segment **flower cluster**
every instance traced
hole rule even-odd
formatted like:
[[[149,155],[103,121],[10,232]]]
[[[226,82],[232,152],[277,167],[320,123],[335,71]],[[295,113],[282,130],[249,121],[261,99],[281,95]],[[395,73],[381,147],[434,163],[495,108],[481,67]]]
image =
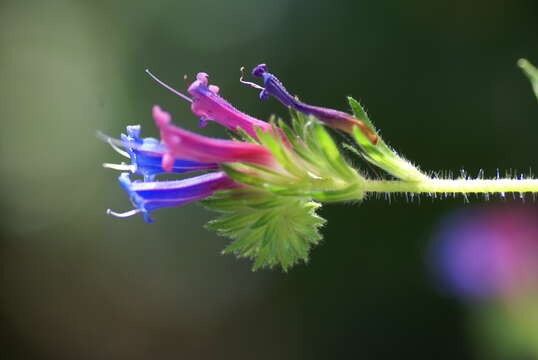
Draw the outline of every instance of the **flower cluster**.
[[[224,172],[218,171],[220,163],[235,162],[242,162],[274,167],[275,162],[269,150],[260,145],[247,142],[209,138],[186,130],[172,124],[171,115],[156,105],[152,108],[152,116],[160,132],[161,140],[150,138],[140,138],[141,127],[139,125],[127,126],[126,134],[121,134],[120,140],[107,139],[118,152],[130,159],[130,164],[105,164],[106,167],[129,171],[142,176],[144,180],[131,180],[128,172],[122,173],[119,178],[120,184],[128,194],[135,209],[123,213],[119,213],[109,210],[109,214],[119,217],[125,217],[141,213],[147,222],[151,222],[150,211],[163,207],[175,206],[205,198],[219,190],[238,188],[243,185],[228,177]],[[200,118],[200,125],[204,127],[207,120],[213,120],[233,130],[240,129],[255,137],[255,128],[270,132],[271,126],[267,123],[240,112],[218,95],[218,87],[208,84],[208,74],[198,73],[196,80],[188,87],[188,92],[192,95],[192,99],[172,89],[176,93],[192,102],[191,111]],[[182,173],[196,171],[215,171],[181,180],[165,181],[155,181],[155,176],[161,173],[169,172]]]
[[[310,245],[322,239],[317,230],[325,221],[314,214],[319,205],[312,200],[339,200],[349,197],[360,198],[363,194],[357,189],[358,173],[344,161],[331,138],[313,116],[330,126],[351,133],[356,125],[374,145],[377,141],[376,133],[355,116],[340,111],[307,105],[297,100],[289,94],[275,76],[265,71],[265,65],[259,65],[253,69],[253,75],[263,77],[265,88],[241,79],[243,83],[262,89],[262,98],[270,94],[295,111],[291,127],[281,121],[277,125],[275,121],[268,122],[257,119],[238,110],[220,96],[218,86],[208,84],[207,73],[199,73],[187,89],[189,96],[174,89],[147,71],[154,80],[177,95],[191,103],[191,112],[199,118],[200,127],[205,127],[207,121],[214,121],[233,131],[235,139],[216,139],[197,134],[173,124],[171,115],[156,105],[152,108],[152,117],[160,133],[160,140],[140,137],[140,125],[127,126],[126,134],[121,134],[120,139],[105,138],[115,150],[129,159],[129,163],[103,165],[122,172],[118,181],[128,195],[134,208],[123,213],[107,210],[109,214],[118,217],[128,217],[140,213],[146,222],[151,222],[150,212],[160,208],[180,205],[188,202],[201,201],[206,206],[226,214],[207,225],[221,234],[237,240],[226,250],[257,259],[257,266],[281,264],[285,269],[300,259],[306,260]],[[155,180],[160,173],[177,173],[203,172],[203,174],[176,180]],[[131,179],[132,174],[139,175],[139,179]]]

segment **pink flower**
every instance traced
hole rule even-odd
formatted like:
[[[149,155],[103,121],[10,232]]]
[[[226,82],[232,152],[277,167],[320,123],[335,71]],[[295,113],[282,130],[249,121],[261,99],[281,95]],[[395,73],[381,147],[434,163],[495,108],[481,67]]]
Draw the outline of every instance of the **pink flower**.
[[[208,74],[202,72],[198,73],[195,81],[189,86],[188,91],[192,96],[192,99],[171,87],[159,79],[148,70],[145,71],[162,86],[191,103],[191,111],[200,118],[199,126],[204,127],[207,120],[212,120],[234,131],[240,128],[256,139],[256,135],[254,128],[255,126],[259,128],[263,131],[270,131],[272,127],[269,123],[259,120],[240,111],[218,95],[219,87],[214,85],[208,85]]]
[[[166,146],[167,151],[163,157],[162,168],[169,172],[172,168],[176,158],[204,162],[213,162],[217,163],[228,162],[242,162],[253,163],[269,167],[276,167],[276,162],[269,150],[258,144],[229,140],[209,138],[186,130],[172,124],[170,114],[162,110],[159,106],[155,105],[152,110],[153,117],[156,124],[160,130],[161,140]]]
[[[194,114],[200,117],[200,122],[201,126],[205,126],[205,120],[213,120],[235,131],[239,127],[256,139],[256,134],[253,128],[256,126],[264,131],[270,131],[271,127],[269,123],[259,120],[244,113],[238,110],[225,100],[218,95],[219,87],[212,85],[208,85],[208,74],[201,72],[197,74],[197,79],[189,86],[188,91],[193,97],[193,101],[191,109]]]

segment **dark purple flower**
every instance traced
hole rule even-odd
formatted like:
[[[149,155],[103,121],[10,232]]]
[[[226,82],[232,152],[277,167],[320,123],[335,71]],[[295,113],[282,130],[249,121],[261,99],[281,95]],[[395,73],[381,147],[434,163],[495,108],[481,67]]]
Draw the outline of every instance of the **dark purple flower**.
[[[259,96],[261,99],[265,99],[270,95],[274,97],[286,106],[291,107],[304,114],[314,116],[333,128],[339,129],[348,133],[352,133],[353,126],[357,126],[374,145],[378,142],[378,137],[364,122],[350,114],[340,111],[323,107],[309,105],[302,102],[288,92],[276,76],[266,71],[266,64],[259,64],[252,71],[252,75],[263,78],[264,88],[249,82],[241,81],[244,83],[262,90]]]
[[[216,191],[235,188],[242,186],[222,172],[213,172],[206,174],[181,180],[167,181],[143,182],[139,180],[131,181],[128,173],[122,173],[119,178],[120,184],[128,194],[135,209],[122,213],[117,213],[108,209],[107,213],[119,217],[126,217],[141,213],[146,222],[153,222],[148,213],[159,208],[175,206],[194,201],[210,196]]]

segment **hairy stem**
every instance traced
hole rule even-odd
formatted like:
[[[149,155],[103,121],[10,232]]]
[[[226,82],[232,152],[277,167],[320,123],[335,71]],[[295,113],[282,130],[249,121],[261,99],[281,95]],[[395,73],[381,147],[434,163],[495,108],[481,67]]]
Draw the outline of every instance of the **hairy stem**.
[[[430,179],[425,181],[415,182],[396,180],[364,180],[362,191],[368,192],[393,193],[399,192],[414,193],[502,193],[513,192],[524,193],[529,192],[538,193],[538,180],[532,179],[493,179],[489,180],[483,179],[457,179],[453,180],[441,179]]]

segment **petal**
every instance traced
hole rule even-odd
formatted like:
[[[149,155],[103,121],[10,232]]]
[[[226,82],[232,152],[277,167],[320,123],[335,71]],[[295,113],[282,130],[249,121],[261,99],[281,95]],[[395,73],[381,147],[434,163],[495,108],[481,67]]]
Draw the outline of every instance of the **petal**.
[[[160,130],[162,142],[166,145],[168,153],[175,158],[179,158],[211,163],[230,162],[245,162],[254,163],[267,166],[275,166],[275,161],[270,152],[264,147],[260,145],[252,143],[211,138],[199,135],[181,128],[172,124],[170,115],[158,106],[154,106],[153,111],[153,115],[156,123]],[[166,158],[166,164],[165,168],[169,168],[171,159]]]

